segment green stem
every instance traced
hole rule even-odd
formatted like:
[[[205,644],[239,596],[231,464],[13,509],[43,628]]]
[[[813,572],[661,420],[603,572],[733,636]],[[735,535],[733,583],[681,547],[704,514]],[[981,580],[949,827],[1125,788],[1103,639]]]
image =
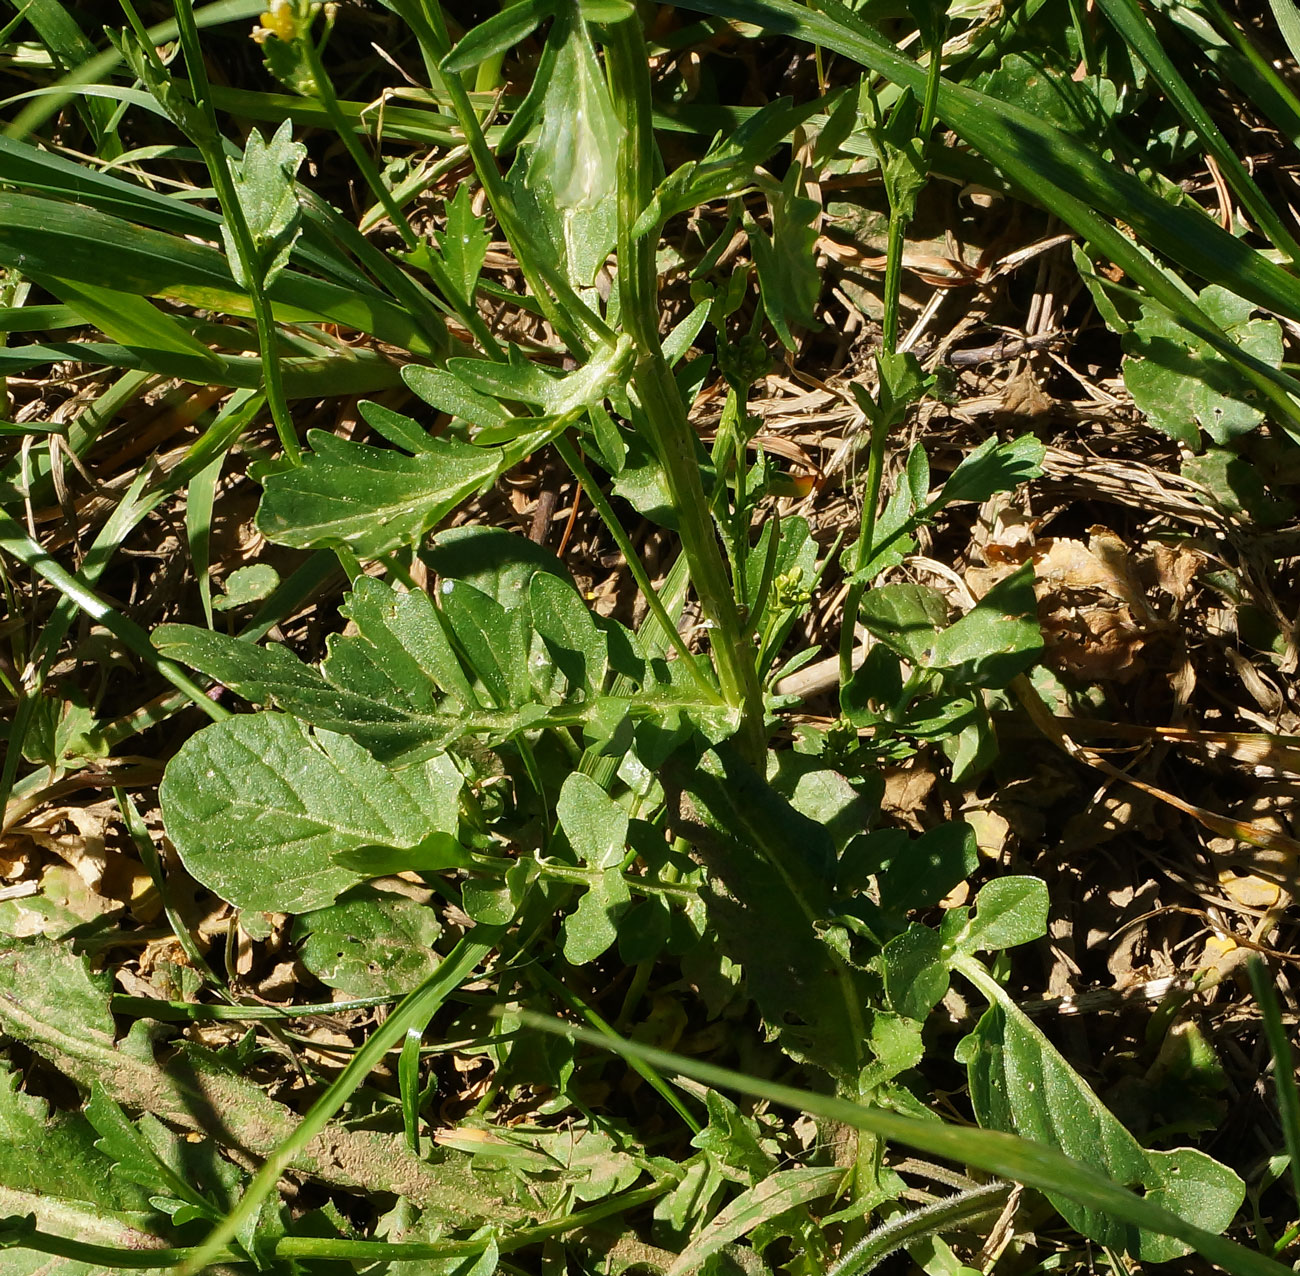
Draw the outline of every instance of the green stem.
[[[632,874],[624,874],[624,883],[630,891],[646,897],[658,896],[674,900],[686,905],[698,897],[698,891],[692,887],[656,881]],[[538,874],[542,876],[585,886],[595,885],[599,881],[603,870],[562,864],[549,860],[538,863]]]
[[[166,1248],[129,1249],[122,1245],[104,1245],[85,1242],[38,1230],[24,1236],[12,1249],[17,1252],[25,1251],[45,1254],[107,1270],[118,1269],[151,1269],[175,1267],[182,1263],[194,1252],[190,1249]],[[217,1257],[227,1261],[239,1256],[223,1250]]]
[[[655,242],[648,236],[633,239],[631,229],[651,199],[655,159],[648,61],[639,19],[635,15],[609,26],[606,61],[614,104],[625,130],[620,149],[618,204],[618,248],[621,318],[638,351],[633,382],[678,515],[681,542],[709,632],[723,697],[742,714],[739,742],[750,763],[759,763],[766,747],[762,695],[751,647],[742,640],[743,629],[704,491],[697,458],[697,440],[659,342]]]
[[[301,464],[301,451],[286,398],[277,349],[276,328],[257,253],[222,147],[205,66],[198,40],[198,30],[190,0],[174,0],[177,25],[196,108],[203,113],[206,127],[191,138],[207,166],[224,218],[230,230],[245,280],[258,336],[264,391],[281,445],[287,458],[295,465]]]
[[[839,648],[839,670],[841,686],[847,684],[853,673],[852,663],[859,606],[868,583],[857,576],[871,562],[883,470],[885,445],[894,421],[883,415],[872,423],[868,459],[867,489],[861,514],[860,530],[854,556],[854,577],[851,581],[845,598]]]
[[[884,282],[882,334],[881,348],[888,354],[896,353],[899,336],[902,261],[906,230],[910,217],[895,207],[891,212],[888,234]]]
[[[916,203],[914,197],[906,207],[891,204],[883,293],[882,351],[890,356],[897,352],[900,322],[902,263],[906,232]],[[856,577],[871,559],[883,468],[885,443],[889,432],[897,422],[883,414],[872,425],[870,445],[867,489],[854,561]],[[931,47],[918,130],[923,156],[927,150],[936,119],[942,64],[942,39],[937,39]],[[839,650],[839,669],[841,686],[851,678],[857,616],[866,582],[855,578],[850,584],[845,600]]]
[[[380,1261],[404,1262],[481,1254],[485,1248],[485,1240],[447,1241],[427,1243],[405,1242],[392,1243],[340,1240],[330,1238],[286,1237],[275,1244],[276,1257],[313,1257],[362,1260],[368,1263]],[[594,1224],[614,1215],[627,1212],[661,1196],[677,1184],[676,1176],[666,1176],[642,1187],[625,1192],[554,1221],[535,1225],[503,1238],[498,1243],[499,1253],[509,1253]]]
[[[401,238],[408,251],[415,251],[420,245],[420,240],[363,145],[356,131],[341,110],[332,82],[320,58],[320,51],[308,33],[300,38],[316,87],[319,100],[350,156]],[[490,356],[496,359],[504,359],[504,354],[472,302],[462,297],[436,256],[430,251],[421,264],[456,315]],[[401,295],[406,296],[410,291],[404,288]]]
[[[874,1270],[883,1259],[913,1240],[951,1229],[968,1220],[998,1210],[1010,1194],[1011,1186],[1005,1183],[994,1183],[948,1197],[916,1210],[905,1213],[882,1224],[840,1258],[826,1276],[864,1276]]]
[[[396,998],[390,996],[355,999],[346,1001],[285,1006],[239,1005],[217,1005],[180,1001],[167,1001],[124,994],[113,994],[112,1007],[115,1014],[164,1022],[200,1022],[233,1021],[243,1022],[272,1021],[319,1015],[336,1015],[346,1011],[392,1005]]]
[[[1300,1224],[1291,1225],[1280,1239],[1273,1244],[1272,1251],[1275,1255],[1281,1253],[1297,1239],[1300,1235]]]
[[[310,32],[306,30],[299,40],[316,87],[316,96],[344,146],[369,188],[383,207],[387,216],[408,250],[414,250],[419,243],[419,239],[361,142],[353,126],[342,113],[332,82],[321,61],[320,51]]]

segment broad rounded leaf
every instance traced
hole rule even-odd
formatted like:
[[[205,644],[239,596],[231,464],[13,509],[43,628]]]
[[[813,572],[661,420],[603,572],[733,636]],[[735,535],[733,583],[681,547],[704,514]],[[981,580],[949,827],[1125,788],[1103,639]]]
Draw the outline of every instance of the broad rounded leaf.
[[[605,869],[619,865],[624,856],[629,822],[627,813],[611,799],[602,787],[584,773],[574,772],[565,780],[556,807],[558,820],[575,853],[589,867]]]
[[[1221,445],[1261,424],[1265,405],[1258,391],[1231,362],[1161,309],[1145,306],[1143,316],[1125,337],[1124,381],[1135,401],[1153,425],[1197,451],[1201,443],[1199,427]],[[1199,298],[1202,309],[1226,331],[1245,353],[1272,367],[1279,367],[1283,353],[1281,328],[1274,319],[1252,318],[1253,304],[1216,285],[1204,289]]]
[[[618,867],[610,867],[594,880],[591,886],[581,898],[575,911],[566,918],[564,924],[564,954],[567,961],[576,966],[595,960],[614,943],[618,935],[618,921],[631,902],[628,887]]]
[[[938,591],[926,586],[902,583],[873,588],[862,599],[860,615],[861,622],[874,636],[915,665],[928,665],[930,652],[934,645],[937,632],[948,620],[948,606]]]
[[[334,855],[366,845],[411,847],[435,830],[455,833],[461,776],[444,756],[401,771],[389,771],[349,738],[310,728],[293,717],[277,714],[235,716],[193,735],[169,764],[159,793],[166,829],[191,876],[239,908],[294,913],[322,908],[367,875],[337,865]]]
[[[529,588],[529,601],[533,624],[556,666],[563,674],[571,690],[582,691],[588,698],[600,691],[605,675],[607,646],[604,634],[599,631],[590,610],[571,584],[552,574],[539,572],[532,577]]]
[[[882,951],[883,968],[886,996],[893,1009],[900,1015],[913,1020],[923,1020],[946,994],[949,987],[949,970],[938,932],[915,922],[905,931],[888,942]]]
[[[1003,687],[1032,664],[1042,646],[1042,638],[1036,615],[1037,604],[1033,584],[1033,565],[1027,565],[993,586],[973,609],[939,634],[935,640],[928,664],[947,673],[949,685]]]
[[[994,437],[987,440],[966,457],[953,472],[941,490],[938,503],[944,505],[956,500],[983,501],[1000,492],[1009,491],[1020,484],[1040,476],[1045,446],[1033,435],[1024,435],[1003,444]]]
[[[294,938],[302,941],[299,954],[304,965],[324,983],[352,997],[402,996],[418,985],[434,971],[441,960],[432,947],[442,929],[435,909],[404,896],[362,888],[331,906],[305,915],[294,924]]]
[[[878,879],[881,906],[893,912],[902,913],[935,905],[973,872],[978,865],[978,848],[974,830],[962,820],[935,826],[916,839],[908,839],[883,867]]]
[[[955,947],[961,952],[996,951],[1032,941],[1046,934],[1049,900],[1046,884],[1041,879],[1025,876],[1016,876],[994,880],[982,888],[977,897],[974,915],[956,940]]]

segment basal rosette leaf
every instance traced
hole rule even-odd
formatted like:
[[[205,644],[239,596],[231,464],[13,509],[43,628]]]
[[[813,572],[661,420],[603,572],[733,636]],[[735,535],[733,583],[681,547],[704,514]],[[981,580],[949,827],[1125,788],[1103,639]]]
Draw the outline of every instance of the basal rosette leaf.
[[[435,971],[441,959],[433,947],[442,929],[435,909],[404,896],[363,887],[328,907],[307,914],[295,920],[293,936],[300,941],[299,956],[304,965],[325,984],[351,997],[404,996]]]
[[[635,696],[600,695],[606,676],[611,632],[620,650],[635,651],[636,638],[609,622],[583,621],[584,605],[568,582],[550,573],[536,593],[548,615],[538,624],[531,619],[529,582],[541,572],[541,563],[526,555],[522,571],[500,561],[500,537],[480,539],[488,554],[467,553],[464,563],[481,585],[499,590],[506,603],[462,581],[442,581],[439,608],[421,591],[401,591],[373,578],[360,577],[340,610],[352,621],[351,632],[329,637],[326,658],[317,669],[277,643],[262,647],[213,631],[185,625],[161,625],[152,636],[155,647],[172,659],[197,669],[258,706],[279,709],[318,729],[348,736],[386,767],[419,765],[468,737],[493,746],[522,731],[554,726],[580,727],[622,715],[638,720],[663,718],[685,711],[714,740],[733,731],[732,711],[702,698],[673,662],[639,661]],[[459,537],[460,549],[475,550]]]
[[[395,771],[388,769],[348,737],[310,728],[284,713],[233,716],[192,736],[169,764],[160,792],[165,827],[190,875],[236,907],[267,912],[303,913],[330,905],[338,895],[373,874],[337,864],[335,856],[367,846],[410,848],[435,832],[456,833],[461,776],[446,756]]]
[[[391,703],[372,694],[334,685],[319,671],[279,644],[257,647],[222,634],[189,626],[169,625],[154,631],[153,644],[170,658],[198,670],[257,705],[278,708],[319,728],[351,736],[374,756],[389,765],[408,765],[441,752],[447,743],[471,729],[462,712],[419,711],[403,700]]]
[[[45,1100],[19,1090],[20,1075],[0,1066],[0,1138],[5,1153],[0,1158],[0,1270],[7,1276],[91,1276],[101,1269],[97,1265],[24,1249],[17,1219],[30,1218],[41,1231],[74,1241],[115,1247],[125,1251],[144,1251],[167,1244],[158,1233],[163,1217],[149,1205],[148,1193],[114,1173],[113,1160],[95,1147],[96,1132],[81,1114],[51,1112]]]
[[[680,790],[682,799],[676,830],[689,839],[708,870],[706,893],[710,918],[728,956],[744,968],[747,989],[789,1053],[841,1078],[856,1076],[863,1050],[861,1012],[866,1000],[855,973],[823,935],[834,912],[831,886],[835,869],[835,848],[829,832],[782,797],[726,743],[706,752],[695,766],[678,754],[665,769],[665,788]]]

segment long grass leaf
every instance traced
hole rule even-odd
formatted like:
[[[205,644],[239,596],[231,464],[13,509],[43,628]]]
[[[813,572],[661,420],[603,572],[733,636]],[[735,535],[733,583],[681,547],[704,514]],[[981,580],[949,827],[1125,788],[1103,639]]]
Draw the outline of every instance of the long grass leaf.
[[[61,305],[31,305],[0,309],[0,333],[44,332],[84,326],[87,321],[69,307]]]
[[[1217,0],[1153,0],[1153,7],[1196,48],[1215,69],[1221,80],[1244,93],[1294,145],[1300,145],[1300,99],[1245,32],[1238,28]]]
[[[1288,1156],[1290,1173],[1296,1201],[1300,1203],[1300,1094],[1297,1090],[1294,1056],[1268,970],[1258,956],[1252,955],[1247,964],[1253,993],[1259,1008],[1274,1067],[1274,1084],[1284,1143]]]
[[[164,297],[231,314],[251,314],[249,299],[235,283],[223,254],[214,248],[89,208],[40,196],[0,191],[0,263],[26,274],[49,275],[142,296]],[[268,292],[280,320],[332,322],[370,334],[392,344],[426,355],[435,353],[419,327],[401,307],[375,293],[360,294],[338,284],[286,269],[275,279]],[[104,244],[113,244],[113,252],[105,253]]]
[[[0,135],[0,182],[31,193],[52,195],[155,228],[216,240],[221,220],[217,213],[106,172],[102,172],[15,138]],[[142,94],[151,104],[156,105],[148,94]]]
[[[96,50],[66,7],[57,0],[24,0],[20,7],[23,15],[44,44],[57,68],[63,72],[74,70],[96,54]],[[110,103],[93,100],[78,102],[78,109],[95,139],[96,149],[107,157],[115,156],[121,149],[113,128],[114,111]]]
[[[220,237],[221,216],[192,202],[167,195],[109,173],[97,171],[26,143],[0,135],[0,182],[30,193],[52,195],[120,217],[131,223],[215,241]],[[323,201],[311,197],[309,192],[301,191],[304,215],[303,235],[293,247],[291,261],[298,266],[313,268],[344,287],[358,293],[384,295],[335,248],[328,226],[322,224]],[[388,261],[378,250],[372,250],[379,258]]]
[[[40,366],[68,360],[171,377],[198,385],[215,385],[235,389],[259,390],[262,377],[260,359],[222,355],[216,364],[176,352],[139,350],[108,343],[42,343],[0,349],[0,376],[12,375]],[[400,366],[372,351],[356,350],[334,356],[317,358],[288,358],[283,361],[284,390],[287,398],[325,398],[342,395],[365,394],[401,385]]]
[[[225,457],[221,454],[190,481],[187,492],[185,515],[186,533],[190,551],[191,567],[196,580],[206,623],[209,629],[214,627],[210,570],[210,538],[214,500]]]
[[[1218,162],[1229,185],[1261,229],[1293,263],[1300,261],[1300,248],[1199,101],[1171,60],[1149,20],[1133,0],[1098,0],[1099,7],[1125,42],[1141,59],[1158,82],[1163,92],[1197,134],[1208,153]],[[1271,0],[1291,7],[1291,14],[1296,13],[1291,0]]]
[[[33,273],[32,278],[79,313],[85,322],[97,328],[112,340],[128,347],[164,351],[191,356],[211,363],[214,369],[220,367],[220,360],[188,331],[177,318],[161,311],[145,298],[81,281],[66,280]]]
[[[1293,60],[1300,60],[1300,12],[1293,0],[1269,0],[1270,9]]]

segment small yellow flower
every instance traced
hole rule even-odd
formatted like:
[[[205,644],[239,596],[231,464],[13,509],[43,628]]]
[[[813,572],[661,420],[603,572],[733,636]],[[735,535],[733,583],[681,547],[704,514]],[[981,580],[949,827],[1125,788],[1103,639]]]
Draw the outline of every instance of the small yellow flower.
[[[291,0],[272,0],[271,8],[262,14],[259,20],[260,24],[253,29],[252,38],[259,44],[264,43],[271,35],[284,42],[290,42],[298,34],[298,24]]]

